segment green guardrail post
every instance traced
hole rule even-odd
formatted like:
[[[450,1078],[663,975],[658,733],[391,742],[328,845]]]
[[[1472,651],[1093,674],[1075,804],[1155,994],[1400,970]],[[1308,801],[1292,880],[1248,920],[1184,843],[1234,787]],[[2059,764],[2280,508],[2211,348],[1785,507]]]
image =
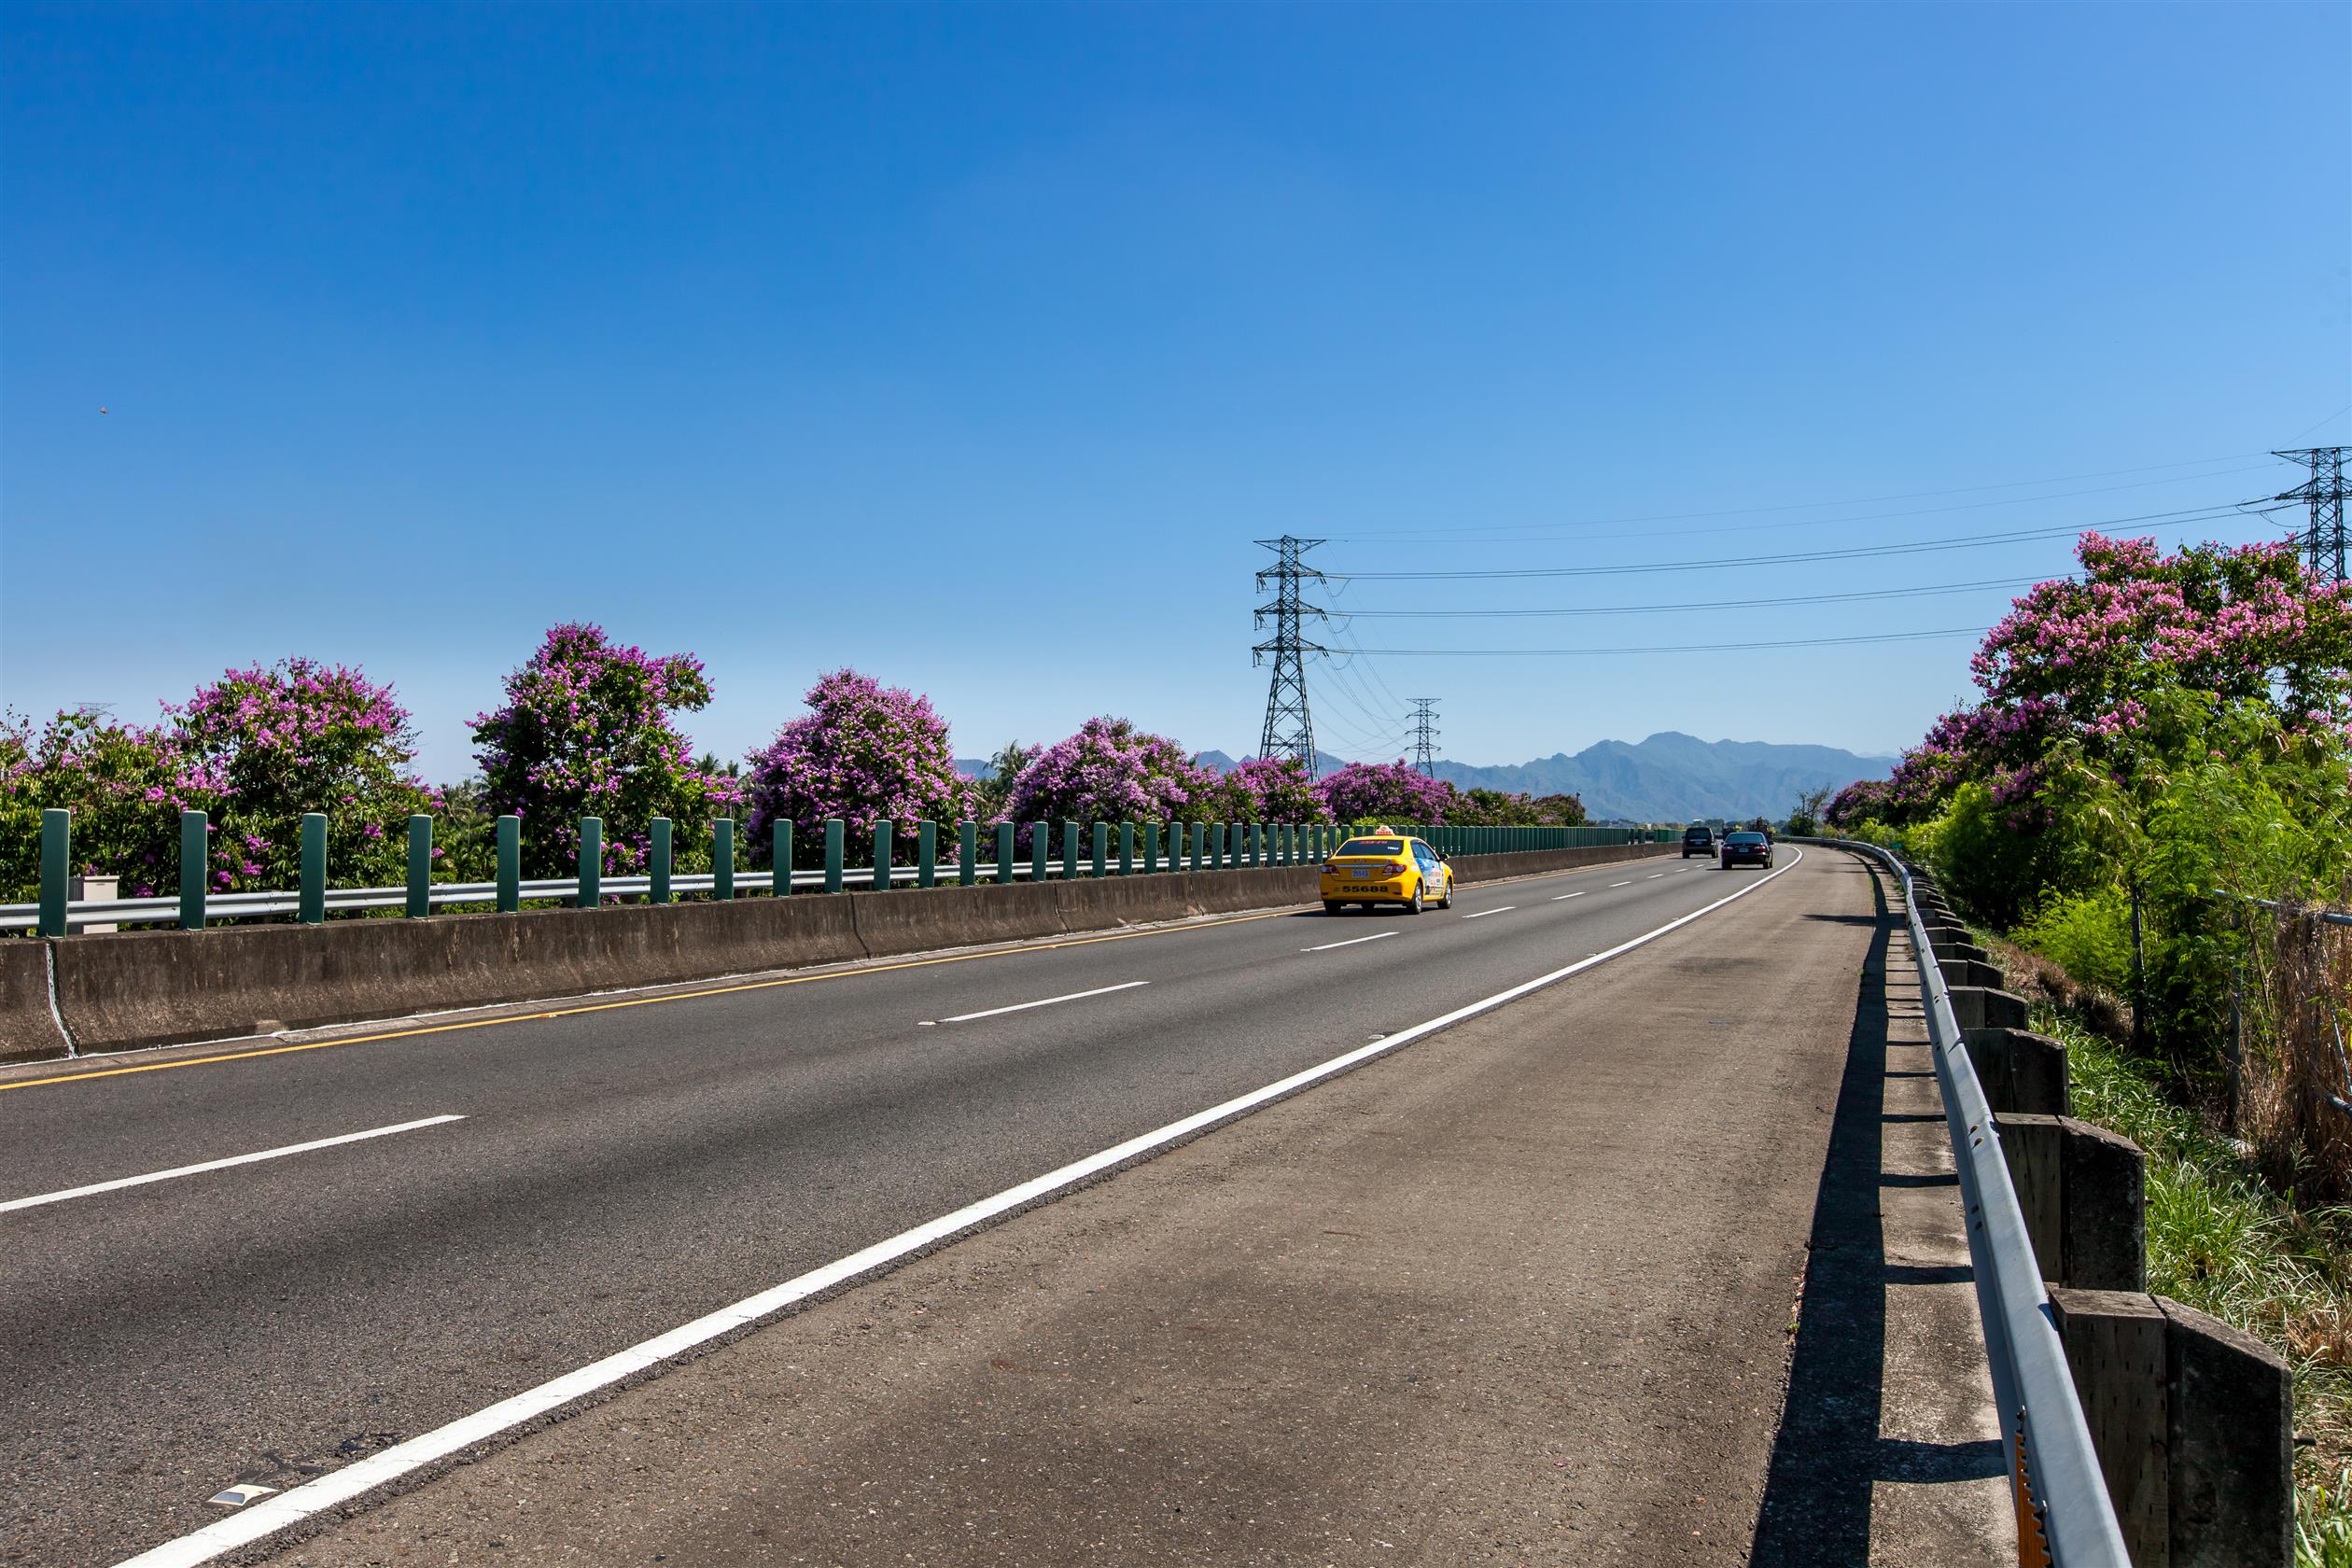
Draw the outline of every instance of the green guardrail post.
[[[1161,824],[1154,820],[1145,822],[1142,827],[1143,846],[1142,870],[1145,875],[1157,874],[1161,849]]]
[[[829,893],[840,892],[843,889],[846,828],[842,819],[827,819],[824,825],[824,889]]]
[[[320,813],[304,813],[300,821],[300,861],[297,923],[316,926],[324,923],[327,849],[327,817]]]
[[[1061,876],[1065,881],[1077,878],[1080,854],[1080,826],[1075,820],[1067,820],[1063,823]]]
[[[1123,820],[1120,825],[1120,843],[1118,867],[1118,875],[1123,877],[1133,875],[1136,844],[1136,823],[1130,820]]]
[[[184,810],[181,814],[180,860],[179,929],[189,931],[204,930],[206,917],[207,876],[209,866],[209,831],[204,812]]]
[[[45,808],[41,815],[41,847],[39,898],[39,934],[46,937],[63,937],[67,932],[67,913],[71,863],[71,811],[63,808]]]
[[[1043,821],[1030,823],[1031,851],[1031,881],[1039,883],[1046,881],[1049,872],[1050,838],[1049,824]]]
[[[791,891],[794,850],[794,824],[789,819],[777,819],[772,824],[772,860],[771,879],[773,895],[778,897],[790,896]]]
[[[497,908],[501,913],[516,913],[519,909],[519,893],[521,853],[520,839],[520,817],[504,813],[495,822]]]
[[[937,823],[929,819],[918,819],[917,826],[917,886],[929,889],[936,885],[936,846]]]
[[[1001,821],[995,825],[995,849],[996,879],[1001,884],[1011,884],[1015,878],[1015,828],[1010,821]]]
[[[603,824],[600,818],[590,816],[580,819],[580,843],[576,872],[577,877],[576,907],[594,910],[600,905],[603,845]]]
[[[713,897],[715,901],[732,901],[735,894],[735,822],[732,818],[722,817],[713,820]]]
[[[967,819],[959,824],[959,885],[973,886],[976,884],[978,872],[978,824],[976,820]]]
[[[1092,830],[1092,858],[1091,875],[1099,881],[1107,875],[1108,843],[1109,827],[1107,823],[1096,822]]]
[[[426,917],[431,914],[430,881],[432,852],[432,820],[429,815],[411,815],[408,825],[407,873],[405,913],[411,918]]]
[[[872,850],[874,861],[869,885],[873,890],[889,890],[892,884],[891,873],[894,855],[893,840],[894,823],[887,819],[876,822],[874,827]]]
[[[666,904],[671,902],[671,877],[673,852],[672,820],[666,818],[657,816],[650,821],[649,902],[653,904]]]
[[[1191,869],[1197,872],[1203,870],[1206,866],[1208,837],[1208,823],[1196,821],[1191,828]]]

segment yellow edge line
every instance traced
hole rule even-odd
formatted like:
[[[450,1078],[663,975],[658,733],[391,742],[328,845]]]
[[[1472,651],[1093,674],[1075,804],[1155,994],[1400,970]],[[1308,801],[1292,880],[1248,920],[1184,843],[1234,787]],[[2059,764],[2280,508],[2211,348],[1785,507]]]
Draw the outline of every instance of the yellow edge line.
[[[249,1059],[356,1043],[378,1042],[504,1025],[547,1020],[659,1003],[863,976],[906,969],[976,960],[1145,937],[1166,935],[1284,917],[1288,909],[1146,931],[1124,932],[898,962],[582,1005],[548,1012],[467,1020],[398,1030],[261,1048],[193,1058],[121,1067],[0,1084],[0,1092]]]

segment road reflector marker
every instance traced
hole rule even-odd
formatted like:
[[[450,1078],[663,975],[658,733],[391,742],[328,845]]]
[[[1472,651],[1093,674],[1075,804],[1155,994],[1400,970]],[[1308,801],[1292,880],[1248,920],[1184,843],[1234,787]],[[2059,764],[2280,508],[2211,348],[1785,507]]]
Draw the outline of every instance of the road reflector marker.
[[[947,1017],[939,1022],[956,1022],[968,1021],[1116,992],[1149,985],[1152,982],[1140,980],[1098,988]]]
[[[242,1483],[231,1487],[206,1499],[209,1504],[231,1508],[240,1508],[262,1497],[275,1492],[278,1489],[252,1483]]]

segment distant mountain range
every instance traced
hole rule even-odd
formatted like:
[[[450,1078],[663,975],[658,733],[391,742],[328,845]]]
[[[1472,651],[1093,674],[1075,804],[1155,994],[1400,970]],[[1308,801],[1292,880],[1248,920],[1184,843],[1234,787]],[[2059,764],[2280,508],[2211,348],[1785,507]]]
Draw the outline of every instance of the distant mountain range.
[[[1535,794],[1575,793],[1594,819],[1660,821],[1785,815],[1806,791],[1887,776],[1895,758],[1860,755],[1831,747],[1731,741],[1706,742],[1676,732],[1661,732],[1636,744],[1606,739],[1573,755],[1561,753],[1519,764],[1479,766],[1441,760],[1435,764],[1435,775],[1462,788],[1479,787]],[[1233,766],[1236,759],[1219,750],[1199,753],[1202,764],[1223,771]],[[985,762],[959,759],[958,767],[971,777],[987,777]],[[1345,766],[1345,760],[1319,753],[1321,772]]]

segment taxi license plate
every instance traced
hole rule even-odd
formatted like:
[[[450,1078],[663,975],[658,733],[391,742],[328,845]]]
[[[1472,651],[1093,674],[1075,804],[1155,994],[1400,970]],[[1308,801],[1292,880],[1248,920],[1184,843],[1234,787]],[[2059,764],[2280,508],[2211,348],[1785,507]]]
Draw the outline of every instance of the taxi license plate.
[[[1355,879],[1367,879],[1371,877],[1372,874],[1371,870],[1367,868],[1352,868],[1350,875]]]

